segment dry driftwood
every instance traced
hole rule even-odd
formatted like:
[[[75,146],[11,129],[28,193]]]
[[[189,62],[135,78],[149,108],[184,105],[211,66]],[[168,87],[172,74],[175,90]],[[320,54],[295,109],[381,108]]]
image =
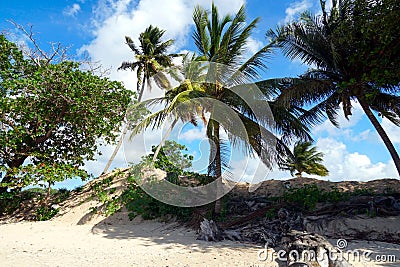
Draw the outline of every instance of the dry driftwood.
[[[348,267],[352,266],[345,257],[341,257],[339,256],[341,252],[338,248],[331,245],[323,236],[316,234],[296,231],[292,231],[284,235],[281,242],[281,244],[286,252],[287,260],[289,266],[296,266],[293,264],[307,264],[304,266],[318,266],[341,267]]]
[[[245,233],[248,232],[261,236],[267,245],[277,249],[283,249],[286,253],[285,255],[288,266],[311,266],[348,267],[353,266],[347,262],[346,258],[334,257],[328,255],[334,255],[340,252],[337,248],[333,246],[323,237],[317,234],[309,233],[303,231],[291,230],[292,222],[289,212],[282,208],[278,213],[279,219],[274,221],[275,225],[280,225],[280,235],[263,230],[259,227],[254,227],[247,226],[240,229],[232,230],[223,230],[212,220],[205,219],[201,222],[199,232],[198,239],[208,241],[218,241],[225,239],[247,241]]]

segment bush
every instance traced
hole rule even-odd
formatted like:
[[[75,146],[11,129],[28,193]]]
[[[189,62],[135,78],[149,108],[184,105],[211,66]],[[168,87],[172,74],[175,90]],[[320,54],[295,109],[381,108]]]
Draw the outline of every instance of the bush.
[[[59,210],[60,209],[51,207],[45,206],[40,206],[36,211],[36,220],[39,221],[46,221],[54,217],[59,211]]]
[[[147,194],[143,189],[136,185],[132,183],[124,193],[121,197],[125,200],[128,211],[130,211],[129,217],[132,219],[136,216],[141,215],[143,219],[153,219],[157,218],[166,219],[170,219],[171,217],[175,217],[179,220],[184,221],[188,220],[192,214],[193,208],[178,207],[166,204],[155,199]]]
[[[305,185],[304,187],[295,189],[291,189],[283,195],[282,200],[291,204],[293,204],[300,207],[303,211],[309,211],[315,208],[317,203],[327,203],[325,202],[335,203],[349,199],[351,194],[339,191],[335,186],[331,191],[326,191],[319,188],[314,184],[310,185]]]
[[[3,192],[5,193],[0,193],[0,215],[7,214],[9,214],[16,210],[19,207],[21,199],[16,193],[12,192]]]

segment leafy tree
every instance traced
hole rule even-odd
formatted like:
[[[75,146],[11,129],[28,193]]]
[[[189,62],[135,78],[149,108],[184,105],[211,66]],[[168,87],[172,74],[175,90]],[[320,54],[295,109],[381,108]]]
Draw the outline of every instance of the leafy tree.
[[[162,146],[155,147],[154,145],[152,148],[152,153],[145,157],[150,162],[154,163],[154,167],[163,170],[167,173],[167,180],[173,183],[178,184],[180,183],[179,176],[186,174],[190,174],[184,170],[190,168],[192,165],[193,156],[185,153],[188,150],[186,146],[180,144],[175,141],[171,140],[166,140]],[[158,150],[157,154],[154,153]],[[154,156],[156,158],[154,161]]]
[[[287,157],[285,162],[284,162],[279,166],[281,170],[286,170],[290,171],[291,175],[301,176],[303,172],[309,174],[313,174],[321,176],[327,176],[329,173],[325,166],[320,163],[323,161],[323,153],[317,152],[317,148],[312,146],[312,142],[296,142],[293,150],[293,154],[291,157]]]
[[[166,140],[165,144],[163,145],[157,158],[155,166],[162,169],[167,171],[167,169],[173,167],[182,170],[192,167],[193,156],[188,154],[184,154],[182,153],[188,151],[187,147],[176,142],[172,140]],[[155,148],[153,146],[153,152],[155,152]]]
[[[6,173],[1,182],[1,191],[5,191],[10,187],[19,187],[40,181],[50,183],[74,176],[85,176],[80,168],[86,160],[92,160],[98,149],[97,139],[102,138],[107,142],[112,142],[116,137],[114,131],[121,123],[125,115],[125,111],[131,99],[132,93],[124,88],[121,83],[112,81],[106,78],[101,78],[88,71],[81,70],[79,63],[62,60],[58,63],[51,63],[59,51],[46,56],[42,50],[38,51],[45,57],[24,57],[22,51],[15,45],[0,34],[0,171]]]
[[[168,79],[162,71],[164,69],[172,66],[172,59],[178,55],[174,54],[167,54],[167,49],[175,42],[172,40],[168,40],[164,42],[161,40],[165,32],[165,31],[151,25],[146,28],[144,32],[140,34],[139,39],[140,47],[137,47],[131,38],[127,36],[125,37],[128,47],[134,52],[136,61],[131,62],[127,61],[122,63],[118,70],[124,70],[129,69],[136,72],[137,80],[138,103],[141,101],[146,84],[151,90],[151,79],[153,79],[160,88],[168,88],[169,84]],[[128,119],[129,123],[125,127],[114,151],[103,171],[103,174],[107,172],[110,166],[121,146],[124,138],[132,123],[132,121]]]
[[[278,86],[282,92],[276,101],[282,104],[312,107],[308,112],[317,120],[326,115],[335,126],[339,127],[337,120],[338,111],[341,107],[347,119],[352,113],[352,101],[357,101],[380,136],[389,151],[400,175],[400,158],[395,148],[373,112],[389,120],[397,126],[400,126],[399,66],[400,52],[398,45],[399,38],[398,23],[394,22],[400,10],[398,1],[386,0],[381,1],[349,0],[337,1],[333,0],[333,6],[329,13],[325,9],[325,1],[321,1],[322,15],[314,17],[310,12],[303,13],[298,21],[293,22],[280,29],[275,36],[279,42],[285,55],[291,59],[299,59],[304,63],[313,67],[298,78],[288,79],[282,79]]]

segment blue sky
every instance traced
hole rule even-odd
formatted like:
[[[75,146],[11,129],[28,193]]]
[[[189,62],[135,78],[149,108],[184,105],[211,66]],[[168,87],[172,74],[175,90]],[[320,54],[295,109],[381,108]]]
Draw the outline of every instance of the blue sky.
[[[134,89],[136,78],[132,72],[115,71],[123,60],[132,60],[132,54],[124,42],[125,34],[136,40],[138,36],[148,25],[152,24],[166,30],[166,38],[172,38],[176,40],[175,46],[171,52],[190,51],[195,49],[191,37],[192,24],[191,17],[193,7],[197,3],[207,8],[211,7],[211,0],[190,1],[186,0],[90,0],[77,0],[37,1],[19,0],[19,1],[0,1],[0,31],[8,33],[13,40],[20,42],[27,42],[8,20],[12,20],[26,27],[33,26],[33,31],[43,48],[49,48],[49,42],[60,42],[64,45],[70,47],[69,54],[74,55],[88,55],[95,61],[99,61],[105,67],[110,69],[110,77],[123,82],[127,88]],[[334,181],[343,180],[368,180],[389,177],[398,177],[393,163],[387,150],[358,105],[354,103],[354,113],[349,121],[340,117],[341,129],[336,129],[328,121],[312,130],[319,150],[325,153],[325,163],[331,174],[326,178]],[[249,20],[261,16],[261,20],[248,46],[249,54],[267,43],[265,33],[270,27],[275,28],[277,24],[295,19],[300,12],[307,10],[319,12],[319,0],[281,0],[214,0],[221,13],[235,12],[242,3],[246,5]],[[269,70],[263,74],[264,78],[295,76],[304,72],[308,68],[297,62],[290,62],[277,51],[269,61]],[[198,158],[202,151],[203,159],[208,158],[203,154],[206,147],[201,140],[202,129],[186,127],[179,140],[188,145]],[[125,147],[118,155],[112,167],[125,167],[127,161],[136,161],[140,156],[140,152],[134,144],[135,151],[127,151],[131,147]],[[251,180],[252,174],[259,164],[256,159],[239,158],[232,159],[233,173],[243,168],[240,161],[246,161],[246,179]],[[104,156],[99,157],[97,162],[89,162],[86,166],[87,170],[96,175],[100,173],[113,147],[109,146],[103,148]],[[399,151],[400,144],[399,130],[386,121],[381,122]],[[145,137],[136,142],[146,142],[145,150],[158,142],[159,138],[155,133],[147,132]],[[273,171],[267,178],[281,179],[291,177],[288,173]],[[148,98],[160,95],[161,91],[154,90],[144,96]],[[197,148],[201,142],[203,149]]]

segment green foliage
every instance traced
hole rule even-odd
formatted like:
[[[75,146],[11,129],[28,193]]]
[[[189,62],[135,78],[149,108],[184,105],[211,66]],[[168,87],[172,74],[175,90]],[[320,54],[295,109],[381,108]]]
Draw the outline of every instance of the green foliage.
[[[304,12],[297,21],[293,21],[278,29],[275,36],[271,30],[268,34],[275,37],[285,55],[292,60],[299,60],[311,68],[298,78],[284,79],[275,80],[274,90],[279,91],[277,102],[284,106],[289,107],[295,105],[309,109],[302,115],[302,121],[309,121],[314,125],[324,121],[327,117],[335,126],[339,127],[337,117],[341,108],[347,120],[352,114],[354,100],[358,102],[380,136],[389,151],[400,175],[400,158],[395,148],[372,111],[389,120],[397,126],[400,126],[400,98],[399,94],[400,76],[400,50],[399,46],[398,15],[400,11],[400,2],[396,0],[370,1],[360,0],[333,0],[331,10],[326,10],[325,5],[326,0],[321,0],[321,14],[316,16],[308,12]]]
[[[2,192],[4,193],[0,193],[0,215],[5,214],[9,214],[16,210],[19,207],[21,199],[17,194],[16,192]]]
[[[22,165],[17,167],[9,168],[4,168],[7,172],[7,176],[13,177],[12,181],[0,184],[4,187],[13,188],[22,188],[31,185],[38,185],[42,187],[46,187],[50,185],[54,185],[55,182],[59,182],[72,177],[79,177],[83,180],[90,176],[85,171],[71,164],[55,163],[51,164],[47,162],[42,162],[42,163]]]
[[[77,186],[77,187],[73,189],[73,191],[78,192],[82,192],[84,187],[82,186]]]
[[[372,189],[356,189],[352,192],[348,191],[345,192],[341,191],[336,187],[331,188],[328,192],[319,188],[314,184],[310,185],[306,185],[303,187],[295,189],[291,189],[283,195],[280,199],[280,201],[283,201],[296,208],[300,208],[304,211],[311,211],[316,208],[317,203],[337,203],[343,201],[347,201],[351,199],[351,197],[358,196],[378,196]],[[376,216],[376,211],[371,211],[366,208],[365,212],[367,215],[372,217]],[[360,211],[363,213],[365,211]]]
[[[115,178],[121,175],[121,171],[117,171],[108,177],[98,181],[94,182],[91,186],[93,193],[92,197],[97,198],[97,200],[101,202],[104,206],[102,212],[107,216],[111,215],[118,211],[122,208],[122,201],[120,197],[115,195],[116,188],[109,188],[113,183]],[[99,212],[96,207],[91,207],[91,212]]]
[[[39,221],[45,221],[49,220],[55,216],[59,211],[58,207],[57,209],[56,209],[52,207],[44,206],[40,206],[36,211],[36,220]]]
[[[167,180],[175,184],[179,184],[179,177],[184,174],[190,174],[184,171],[184,169],[190,168],[192,165],[193,156],[185,153],[183,153],[189,150],[184,146],[172,140],[166,140],[164,145],[160,149],[157,155],[157,157],[154,163],[154,167],[163,170],[167,172]],[[154,145],[152,148],[152,154],[148,155],[146,160],[152,160],[155,152],[157,148]]]
[[[7,214],[11,214],[18,209],[24,207],[23,203],[28,202],[32,204],[42,203],[48,193],[47,189],[38,187],[36,188],[31,188],[18,192],[16,191],[0,193],[0,215]],[[57,204],[62,202],[66,200],[70,195],[70,191],[66,189],[51,189],[49,203],[49,205],[53,204]],[[38,220],[47,220],[54,216],[58,211],[58,209],[51,208],[50,206],[42,204],[35,212],[35,218]]]
[[[310,210],[314,209],[317,203],[321,200],[322,200],[322,191],[315,185],[307,185],[302,188],[291,190],[287,193],[284,194],[283,199],[288,202],[291,203],[295,203],[299,205],[304,210]]]
[[[34,187],[32,188],[24,189],[22,192],[27,195],[40,195],[38,194],[44,195],[48,192],[47,191],[45,188],[41,187]],[[56,189],[51,189],[51,194],[55,194],[59,191]]]
[[[400,49],[398,45],[399,38],[398,23],[398,15],[400,11],[400,3],[396,0],[371,1],[359,0],[355,0],[351,6],[346,0],[348,7],[346,19],[339,22],[333,33],[334,37],[344,50],[351,47],[352,51],[345,51],[348,56],[349,64],[356,68],[362,81],[369,82],[373,81],[379,86],[399,85],[400,81]],[[371,101],[374,97],[371,94]]]
[[[125,199],[127,208],[130,213],[130,217],[131,219],[139,215],[144,219],[153,219],[157,218],[166,219],[171,219],[171,217],[175,217],[179,219],[184,221],[188,219],[192,213],[193,208],[185,208],[173,206],[163,203],[157,200],[150,196],[141,188],[133,183],[132,183],[124,193],[123,192],[122,198]]]
[[[158,168],[167,172],[167,178],[170,182],[181,185],[180,176],[185,174],[186,178],[195,177],[195,175],[191,173],[183,171],[182,167],[191,167],[191,161],[193,157],[187,154],[183,154],[182,151],[187,151],[186,147],[174,141],[167,140],[157,155],[156,161],[153,162],[153,154],[147,156],[142,158],[141,162],[133,166],[132,165],[131,175],[128,179],[129,185],[127,190],[122,194],[121,198],[130,212],[130,218],[140,215],[145,219],[152,219],[156,218],[167,219],[174,217],[184,221],[187,220],[192,213],[192,208],[185,208],[173,206],[163,203],[155,199],[144,191],[138,184],[141,181],[144,168]],[[157,149],[153,146],[153,152]]]
[[[155,167],[162,169],[168,172],[169,168],[174,167],[171,171],[180,170],[186,169],[192,166],[193,155],[183,154],[188,150],[185,146],[180,144],[175,141],[171,140],[166,140],[165,143],[160,150],[159,155],[158,155],[155,163]],[[153,147],[152,151],[155,152],[155,147]]]
[[[275,218],[277,213],[276,209],[274,208],[270,208],[272,209],[269,209],[266,213],[265,217],[269,220],[271,220]]]
[[[288,203],[293,204],[300,207],[303,211],[310,211],[315,208],[317,203],[336,203],[340,201],[348,200],[350,196],[348,193],[341,192],[336,188],[334,188],[330,191],[325,191],[319,188],[314,184],[309,185],[305,185],[304,187],[295,189],[290,189],[288,193],[287,191],[282,198],[282,200]]]
[[[67,61],[55,63],[38,58],[34,60],[29,58],[23,58],[20,50],[0,34],[0,47],[1,51],[0,64],[0,172],[7,172],[2,181],[3,190],[8,187],[22,187],[40,181],[51,184],[69,177],[79,176],[84,178],[88,176],[80,168],[86,160],[92,160],[98,151],[97,139],[101,137],[107,142],[112,142],[116,137],[115,131],[123,120],[127,106],[131,100],[131,92],[123,88],[122,84],[105,78],[98,77],[91,72],[82,70],[79,63]],[[31,164],[22,165],[29,156]]]
[[[312,142],[297,142],[294,147],[292,155],[288,156],[285,161],[280,164],[280,170],[289,170],[292,176],[296,171],[296,175],[300,175],[304,172],[308,174],[315,174],[321,176],[327,176],[329,173],[325,166],[320,163],[323,161],[323,153],[317,151],[316,147],[312,147]]]
[[[186,172],[177,166],[183,166],[190,167],[192,156],[182,153],[182,151],[188,151],[186,147],[173,141],[167,141],[164,147],[160,149],[155,162],[153,162],[153,154],[143,157],[139,163],[132,166],[128,180],[128,185],[126,190],[119,196],[113,195],[115,190],[108,188],[113,182],[114,178],[122,174],[118,172],[107,178],[94,183],[92,187],[94,190],[94,196],[105,205],[103,211],[106,215],[110,215],[120,210],[125,205],[130,213],[130,218],[140,215],[145,219],[161,218],[166,220],[175,217],[181,220],[187,220],[191,214],[192,208],[184,208],[172,206],[161,202],[148,195],[138,184],[143,178],[143,169],[148,168],[158,168],[167,172],[167,178],[170,182],[181,185],[180,176],[184,174],[187,179],[199,179],[198,183],[205,182],[207,179],[202,175]],[[100,212],[93,206],[92,212]],[[157,148],[153,147],[153,153]]]
[[[366,215],[372,218],[375,218],[377,216],[377,212],[376,209],[371,210],[367,208],[365,211]]]
[[[67,190],[69,189],[61,188],[53,195],[55,195],[54,198],[53,203],[61,203],[70,197],[70,195],[71,191]]]

